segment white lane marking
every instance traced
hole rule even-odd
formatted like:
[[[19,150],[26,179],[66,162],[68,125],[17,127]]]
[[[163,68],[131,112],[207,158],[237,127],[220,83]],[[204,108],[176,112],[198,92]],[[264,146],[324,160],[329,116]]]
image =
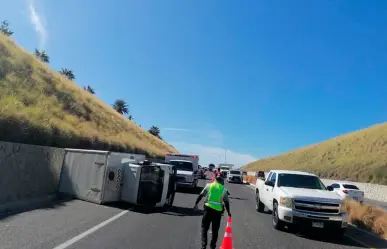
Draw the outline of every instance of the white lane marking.
[[[89,235],[95,232],[99,229],[105,226],[124,215],[130,211],[126,210],[125,210],[103,222],[80,234],[65,242],[59,245],[52,249],[64,249],[70,246]]]

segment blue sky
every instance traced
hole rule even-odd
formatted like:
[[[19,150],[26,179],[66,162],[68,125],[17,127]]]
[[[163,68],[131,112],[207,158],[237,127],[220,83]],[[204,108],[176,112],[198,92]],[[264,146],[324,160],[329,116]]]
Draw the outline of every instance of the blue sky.
[[[1,4],[0,17],[10,21],[15,40],[26,49],[32,51],[36,47],[46,49],[51,58],[51,66],[56,70],[66,66],[73,69],[76,75],[76,83],[80,85],[90,84],[96,91],[98,97],[110,104],[119,97],[128,101],[134,120],[145,128],[155,125],[160,126],[163,137],[183,152],[200,154],[202,164],[222,162],[227,147],[227,161],[240,165],[255,159],[273,155],[385,121],[387,116],[387,0],[364,1],[357,0],[285,1],[249,1],[201,0],[193,1],[171,0],[164,1],[118,0],[114,1],[82,0],[53,1],[45,0],[14,0]]]

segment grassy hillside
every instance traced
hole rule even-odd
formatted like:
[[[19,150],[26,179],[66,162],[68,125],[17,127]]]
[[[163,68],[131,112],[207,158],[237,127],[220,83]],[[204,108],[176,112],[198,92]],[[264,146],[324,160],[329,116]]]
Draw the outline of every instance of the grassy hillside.
[[[280,155],[259,160],[244,166],[243,169],[251,171],[275,169],[293,169],[307,171],[315,173],[322,177],[337,179],[374,183],[387,184],[387,122],[358,131],[343,135],[321,143],[302,148]]]
[[[158,139],[142,129],[91,94],[82,89],[73,82],[49,68],[49,66],[37,59],[31,54],[25,51],[8,38],[0,34],[0,140],[4,141],[61,147],[84,148],[103,149],[117,151],[130,151],[144,152],[154,156],[160,156],[168,152],[177,152],[174,148],[163,141]]]

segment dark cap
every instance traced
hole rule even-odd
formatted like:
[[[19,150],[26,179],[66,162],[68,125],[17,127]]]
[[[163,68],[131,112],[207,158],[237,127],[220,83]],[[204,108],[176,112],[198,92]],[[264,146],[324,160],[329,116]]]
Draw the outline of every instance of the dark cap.
[[[218,176],[217,178],[216,176],[216,181],[222,184],[224,184],[224,180],[223,177]]]

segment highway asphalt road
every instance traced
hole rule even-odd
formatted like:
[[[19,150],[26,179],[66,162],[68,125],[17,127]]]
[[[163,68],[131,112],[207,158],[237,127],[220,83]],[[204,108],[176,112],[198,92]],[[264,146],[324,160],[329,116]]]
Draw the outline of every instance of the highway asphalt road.
[[[175,207],[172,211],[165,213],[149,213],[133,210],[128,206],[104,206],[76,200],[61,203],[45,208],[8,216],[0,217],[0,249],[7,249],[96,249],[200,249],[200,229],[201,215],[191,210],[198,194],[186,193],[177,193],[175,200]],[[376,244],[385,243],[369,235],[364,238],[357,230],[351,229],[348,234],[354,239],[346,236],[338,241],[328,241],[322,237],[318,238],[277,231],[272,227],[270,214],[261,214],[256,212],[255,208],[253,191],[248,185],[226,184],[231,194],[231,208],[233,216],[233,236],[235,249],[277,248],[314,249],[365,248],[387,248],[386,244]],[[227,214],[223,220],[219,235],[218,246],[222,241]],[[355,241],[360,240],[368,244],[368,247]],[[204,186],[205,182],[201,180],[200,185]]]

